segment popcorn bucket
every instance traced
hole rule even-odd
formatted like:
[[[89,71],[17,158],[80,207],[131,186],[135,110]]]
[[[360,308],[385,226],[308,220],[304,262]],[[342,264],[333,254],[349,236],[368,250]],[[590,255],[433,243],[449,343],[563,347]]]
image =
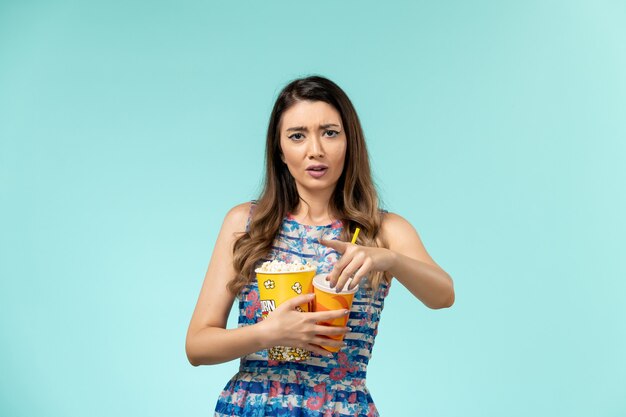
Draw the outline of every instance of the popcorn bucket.
[[[269,272],[261,268],[255,269],[258,285],[262,310],[262,318],[264,319],[282,303],[296,296],[312,292],[312,280],[316,273],[315,269],[306,270],[291,272],[279,271],[281,272]],[[270,360],[287,361],[296,361],[305,360],[310,358],[310,351],[300,348],[277,346],[268,349],[268,357]],[[309,303],[305,303],[295,308],[300,311],[306,312],[310,311]]]

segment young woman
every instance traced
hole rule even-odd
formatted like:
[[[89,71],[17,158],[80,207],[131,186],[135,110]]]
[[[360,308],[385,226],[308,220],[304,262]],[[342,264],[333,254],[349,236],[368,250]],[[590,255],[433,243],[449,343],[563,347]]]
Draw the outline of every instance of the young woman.
[[[281,92],[273,108],[267,132],[265,186],[259,200],[234,206],[227,214],[223,222],[188,330],[186,341],[187,358],[193,366],[216,364],[240,358],[240,370],[227,384],[218,399],[214,416],[378,416],[377,411],[365,383],[367,367],[385,298],[394,277],[426,306],[435,309],[449,307],[454,303],[453,279],[429,256],[413,226],[399,215],[381,210],[372,180],[364,135],[354,107],[342,89],[326,78],[313,76],[292,81]],[[342,289],[351,276],[350,286],[358,286],[351,311],[301,312],[295,308],[312,300],[312,295],[300,295],[282,304],[263,320],[254,270],[265,260],[316,263],[318,273],[328,273],[331,286]],[[267,349],[273,346],[305,348],[312,353],[308,360],[280,362],[268,360]],[[226,330],[227,317],[236,296],[239,302],[239,328]],[[340,317],[349,314],[347,327],[321,326],[318,322]],[[361,229],[356,244],[349,243],[356,227]],[[322,337],[344,334],[343,343]],[[337,353],[329,353],[322,345],[341,347]]]

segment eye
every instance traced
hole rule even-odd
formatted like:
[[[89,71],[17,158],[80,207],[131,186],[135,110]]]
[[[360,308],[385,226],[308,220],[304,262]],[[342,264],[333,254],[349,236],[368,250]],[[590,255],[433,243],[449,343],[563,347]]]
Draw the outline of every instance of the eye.
[[[336,137],[339,133],[338,131],[332,130],[326,130],[325,133],[333,133],[333,135],[328,137]]]
[[[287,137],[290,139],[297,141],[301,140],[300,136],[302,136],[302,134],[300,133],[295,133]],[[299,137],[296,137],[297,136]]]

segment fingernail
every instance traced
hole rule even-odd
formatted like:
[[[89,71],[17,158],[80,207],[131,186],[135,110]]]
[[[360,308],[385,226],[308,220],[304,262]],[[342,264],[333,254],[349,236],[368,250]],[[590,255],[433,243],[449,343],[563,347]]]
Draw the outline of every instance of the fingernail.
[[[348,315],[350,312],[349,310],[345,310],[344,315]]]
[[[334,355],[331,353],[327,353],[325,356],[330,358],[331,357]]]
[[[308,297],[312,299],[313,297],[314,299],[315,293],[310,293],[309,292]]]

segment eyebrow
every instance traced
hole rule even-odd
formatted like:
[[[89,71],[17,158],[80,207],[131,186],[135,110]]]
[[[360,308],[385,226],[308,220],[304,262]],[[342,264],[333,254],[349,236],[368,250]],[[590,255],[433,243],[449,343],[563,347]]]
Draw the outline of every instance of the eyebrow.
[[[286,129],[287,132],[292,131],[301,131],[308,132],[308,128],[304,126],[299,126],[297,127],[293,127]],[[324,124],[319,126],[321,130],[322,129],[325,129],[329,127],[335,126],[339,128],[340,128],[340,125],[334,124],[330,123],[332,124]]]

